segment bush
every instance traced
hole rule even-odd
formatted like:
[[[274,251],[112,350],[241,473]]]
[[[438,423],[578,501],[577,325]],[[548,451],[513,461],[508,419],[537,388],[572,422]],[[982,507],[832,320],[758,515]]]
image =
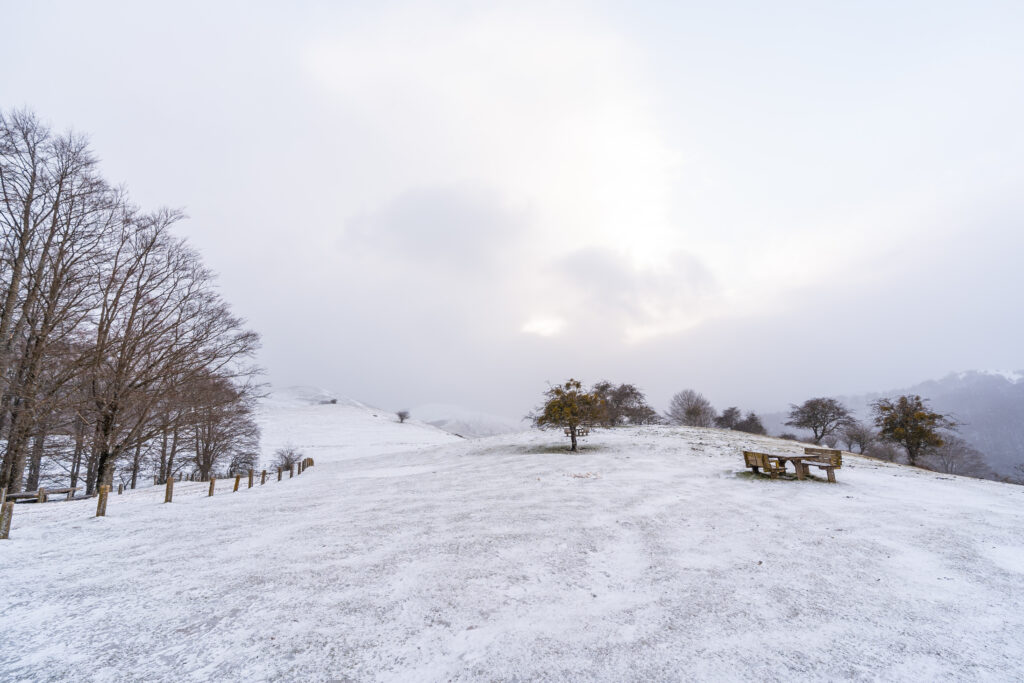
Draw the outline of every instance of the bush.
[[[272,466],[273,468],[289,469],[305,457],[302,452],[293,447],[289,446],[275,450]]]

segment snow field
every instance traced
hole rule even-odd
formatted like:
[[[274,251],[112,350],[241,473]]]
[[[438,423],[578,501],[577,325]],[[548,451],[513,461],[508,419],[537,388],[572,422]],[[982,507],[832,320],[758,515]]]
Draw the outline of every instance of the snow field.
[[[59,680],[794,680],[1021,680],[1024,670],[1024,487],[950,477],[848,456],[835,484],[767,480],[743,474],[741,449],[797,450],[796,444],[716,430],[649,428],[594,432],[579,455],[559,451],[561,434],[533,432],[466,442],[423,425],[392,423],[362,407],[277,405],[264,415],[268,454],[279,443],[292,442],[317,462],[301,476],[232,494],[229,486],[206,499],[206,484],[177,483],[174,504],[162,505],[162,487],[111,497],[107,518],[95,519],[93,501],[17,506],[11,540],[1,546],[0,679]]]

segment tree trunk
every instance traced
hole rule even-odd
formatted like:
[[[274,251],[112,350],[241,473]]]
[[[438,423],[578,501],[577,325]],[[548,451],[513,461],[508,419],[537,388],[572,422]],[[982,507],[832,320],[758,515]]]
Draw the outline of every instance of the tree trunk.
[[[40,433],[35,436],[33,442],[30,459],[28,476],[26,484],[26,489],[30,491],[38,489],[40,477],[41,462],[44,451],[46,437],[45,433]]]
[[[7,486],[10,493],[17,493],[23,490],[26,460],[26,446],[29,440],[28,427],[29,418],[22,401],[16,401],[11,413],[11,417],[2,470],[0,474],[0,486]]]
[[[577,427],[573,425],[570,429],[571,445],[571,452],[578,452],[577,435]]]
[[[80,416],[76,416],[75,421],[75,444],[71,466],[71,478],[70,487],[76,487],[79,478],[85,441],[85,425],[84,421]]]
[[[142,443],[137,444],[132,465],[130,488],[134,490],[136,487],[137,478],[141,463],[141,455]]]

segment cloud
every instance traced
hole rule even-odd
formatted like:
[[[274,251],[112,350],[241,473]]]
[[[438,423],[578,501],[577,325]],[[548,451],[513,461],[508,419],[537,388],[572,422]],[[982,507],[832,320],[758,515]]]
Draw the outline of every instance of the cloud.
[[[566,288],[573,292],[576,303],[572,308],[575,318],[588,317],[605,321],[606,330],[627,341],[634,341],[682,331],[701,323],[712,311],[720,290],[714,276],[702,260],[690,253],[678,251],[665,255],[662,264],[655,266],[637,263],[626,255],[606,248],[588,247],[571,253],[559,259],[553,266]]]
[[[358,259],[369,257],[401,264],[402,268],[442,268],[451,273],[473,274],[507,260],[530,221],[527,212],[508,209],[496,194],[485,190],[447,187],[443,188],[415,188],[407,190],[372,211],[355,216],[349,222],[342,236],[341,245]]]

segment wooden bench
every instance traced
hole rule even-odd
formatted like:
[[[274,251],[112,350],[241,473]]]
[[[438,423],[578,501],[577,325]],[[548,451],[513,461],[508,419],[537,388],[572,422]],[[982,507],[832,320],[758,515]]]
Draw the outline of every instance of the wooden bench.
[[[806,457],[795,463],[798,467],[802,466],[804,475],[809,474],[809,467],[814,466],[821,470],[825,470],[829,483],[836,483],[834,471],[842,467],[842,451],[835,449],[831,449],[807,447],[804,450]]]
[[[52,489],[48,489],[44,487],[40,487],[37,492],[31,492],[7,494],[6,498],[11,501],[26,500],[24,501],[33,500],[38,503],[46,503],[50,495],[62,494],[66,494],[66,500],[70,500],[74,497],[74,493],[81,487],[71,487]]]
[[[764,453],[749,451],[743,451],[745,463],[745,466],[751,468],[754,473],[758,473],[761,470],[768,474],[771,479],[776,479],[778,475],[785,473],[785,462],[781,460],[776,456]]]
[[[788,461],[793,463],[797,480],[802,480],[809,475],[809,468],[813,466],[825,471],[829,482],[836,483],[834,470],[842,467],[841,451],[832,449],[806,448],[804,455],[791,454],[775,455],[750,451],[743,451],[745,466],[751,468],[756,474],[759,470],[764,470],[773,480],[781,474],[786,474],[786,465]]]
[[[589,429],[584,427],[579,427],[576,431],[577,437],[584,437],[589,435]],[[565,428],[564,431],[565,436],[571,436],[572,432],[569,428]]]

